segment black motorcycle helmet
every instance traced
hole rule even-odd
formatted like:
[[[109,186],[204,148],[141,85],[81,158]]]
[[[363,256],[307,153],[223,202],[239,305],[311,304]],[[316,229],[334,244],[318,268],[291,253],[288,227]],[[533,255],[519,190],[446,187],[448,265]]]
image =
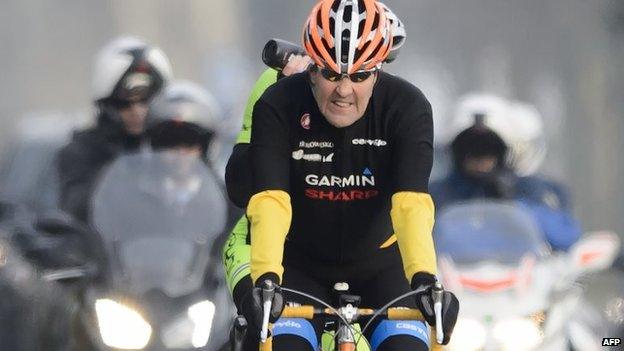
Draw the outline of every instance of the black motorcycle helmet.
[[[505,166],[506,156],[508,147],[500,136],[484,124],[482,114],[475,116],[475,124],[458,134],[451,144],[451,150],[455,168],[462,174],[467,175],[464,167],[466,159],[470,157],[476,157],[493,156],[496,160],[496,165],[494,171],[502,170]]]
[[[215,152],[219,132],[220,116],[220,110],[215,100],[210,93],[195,83],[184,81],[176,81],[167,86],[164,91],[150,106],[147,135],[154,150],[159,150],[181,146],[201,146],[202,158],[207,161],[212,161],[212,156]]]

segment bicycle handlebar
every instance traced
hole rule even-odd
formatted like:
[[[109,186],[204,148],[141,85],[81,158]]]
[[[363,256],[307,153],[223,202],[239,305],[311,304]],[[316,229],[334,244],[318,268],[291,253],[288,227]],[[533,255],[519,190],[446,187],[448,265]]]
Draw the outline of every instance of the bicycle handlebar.
[[[337,310],[321,300],[305,293],[287,288],[282,288],[283,291],[287,291],[307,297],[318,302],[327,308],[316,308],[312,305],[286,306],[281,313],[281,318],[301,318],[310,320],[319,317],[335,317],[339,319],[344,323],[348,325],[357,321],[359,317],[372,317],[362,330],[362,334],[374,319],[379,316],[385,317],[390,320],[412,320],[425,322],[424,316],[420,310],[400,307],[388,307],[396,302],[408,296],[413,295],[416,291],[409,292],[398,297],[391,301],[380,309],[360,308],[353,308],[348,311]],[[439,342],[443,339],[438,337],[436,328],[430,329],[431,339],[437,341],[430,344],[430,350],[439,351],[443,349]],[[266,341],[259,343],[259,350],[264,351],[268,351],[272,350],[272,339],[270,336]],[[347,321],[343,315],[346,311],[350,316]]]
[[[327,316],[336,316],[335,312],[327,308],[323,309],[315,308],[314,306],[306,305],[298,306],[293,307],[289,306],[285,307],[281,315],[284,318],[297,318],[312,319],[316,317]],[[391,320],[413,320],[424,321],[424,318],[419,309],[397,308],[390,308],[380,313],[379,314]],[[371,316],[380,310],[368,309],[363,309],[357,308],[357,316]]]
[[[384,311],[372,309],[358,308],[357,313],[358,316],[371,316],[378,313],[390,320],[408,320],[425,321],[425,320],[420,310],[407,308],[389,308]],[[316,317],[327,317],[336,316],[336,312],[328,308],[316,308],[310,305],[303,305],[301,306],[286,306],[281,315],[282,318],[302,318],[310,320]],[[272,350],[272,344],[260,344],[260,350]],[[429,350],[441,350],[441,346],[437,343],[432,343]],[[432,341],[437,339],[435,328],[431,331]]]

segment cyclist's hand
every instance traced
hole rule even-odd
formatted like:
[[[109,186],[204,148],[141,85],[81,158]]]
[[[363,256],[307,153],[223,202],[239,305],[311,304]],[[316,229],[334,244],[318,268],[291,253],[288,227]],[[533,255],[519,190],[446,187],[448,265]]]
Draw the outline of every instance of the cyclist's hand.
[[[287,76],[305,71],[312,63],[312,59],[306,55],[300,56],[302,55],[293,55],[285,66],[281,71],[282,75]]]
[[[433,275],[423,272],[419,272],[414,275],[411,284],[412,289],[419,292],[415,296],[417,305],[430,326],[435,327],[436,323],[436,317],[434,311],[434,303],[432,295],[432,291],[436,281]],[[442,298],[442,327],[444,334],[444,339],[442,344],[446,345],[449,341],[457,319],[459,308],[459,302],[455,295],[449,291],[443,291]]]
[[[262,328],[263,310],[263,292],[261,286],[265,280],[263,275],[257,282],[255,287],[243,298],[242,305],[242,312],[246,319],[248,324],[248,331],[258,336]],[[269,321],[273,323],[280,317],[285,305],[281,287],[276,283],[277,279],[270,279],[275,287],[271,308]]]

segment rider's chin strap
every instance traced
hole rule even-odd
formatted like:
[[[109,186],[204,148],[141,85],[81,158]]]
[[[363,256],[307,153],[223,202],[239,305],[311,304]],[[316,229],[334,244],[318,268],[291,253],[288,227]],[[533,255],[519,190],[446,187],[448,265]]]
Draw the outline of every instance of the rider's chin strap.
[[[285,240],[291,223],[292,211],[289,194],[281,190],[266,190],[258,193],[251,197],[247,209],[247,215],[250,221],[251,253],[251,276],[254,284],[261,275],[270,272],[277,274],[281,282],[281,280],[284,270],[282,264]]]
[[[418,272],[428,272],[432,274],[437,274],[436,256],[432,236],[432,232],[434,221],[434,205],[430,195],[426,193],[412,192],[407,191],[395,193],[392,197],[392,201],[391,218],[395,234],[397,238],[407,281],[411,281],[412,277]]]

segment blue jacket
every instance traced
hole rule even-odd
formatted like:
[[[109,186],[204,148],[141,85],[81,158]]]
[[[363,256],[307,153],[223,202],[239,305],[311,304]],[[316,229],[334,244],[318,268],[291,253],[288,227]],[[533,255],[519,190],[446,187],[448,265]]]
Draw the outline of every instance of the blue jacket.
[[[467,177],[454,170],[450,175],[443,179],[430,184],[429,190],[436,206],[436,210],[439,214],[446,206],[456,202],[482,198],[493,198],[517,200],[523,206],[532,213],[542,230],[545,237],[554,250],[567,250],[572,244],[578,240],[582,233],[580,225],[571,213],[569,196],[562,186],[554,182],[535,176],[520,177],[507,172],[495,182],[478,182]]]

